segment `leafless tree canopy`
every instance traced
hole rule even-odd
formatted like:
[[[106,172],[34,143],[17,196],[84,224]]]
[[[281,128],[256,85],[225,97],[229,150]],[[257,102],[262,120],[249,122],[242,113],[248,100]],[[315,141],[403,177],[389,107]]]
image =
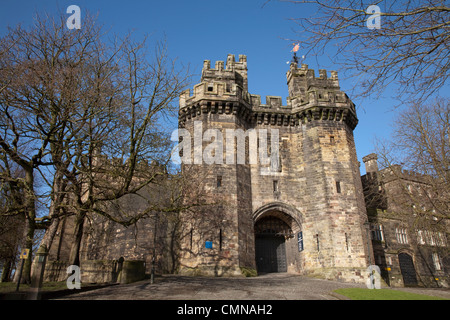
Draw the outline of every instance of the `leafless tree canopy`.
[[[417,218],[426,217],[420,222],[448,220],[450,209],[450,101],[446,99],[438,99],[426,105],[413,105],[405,111],[400,113],[395,122],[392,141],[379,141],[376,146],[381,166],[388,169],[385,177],[395,178],[402,182],[402,187],[397,190],[397,194],[391,199],[395,205],[403,207],[403,211],[409,213],[413,212]]]
[[[78,253],[84,220],[88,212],[95,212],[125,225],[133,223],[146,213],[138,213],[134,216],[113,217],[103,210],[102,202],[115,200],[128,194],[135,194],[149,183],[157,183],[164,170],[148,170],[153,159],[163,168],[170,159],[170,137],[163,126],[162,117],[172,114],[176,108],[175,104],[178,97],[187,84],[189,73],[188,69],[181,67],[169,56],[165,41],[157,41],[150,50],[147,39],[136,42],[131,34],[121,38],[108,35],[89,14],[85,14],[82,27],[78,30],[69,30],[66,26],[66,15],[62,14],[58,18],[37,15],[34,25],[27,29],[20,26],[10,30],[0,41],[0,154],[5,164],[14,163],[23,170],[23,177],[14,177],[3,171],[1,177],[2,181],[20,183],[23,199],[20,206],[9,207],[9,214],[24,214],[27,224],[27,243],[23,245],[30,248],[35,228],[47,228],[43,243],[48,249],[60,218],[69,213],[76,214],[74,262]],[[50,204],[48,215],[38,218],[36,214],[36,202],[45,199]],[[36,187],[36,177],[46,182],[49,192],[41,195]],[[29,260],[26,272],[29,275]]]
[[[298,5],[298,14],[292,14],[291,19],[299,25],[295,29],[299,37],[292,41],[299,41],[302,54],[310,58],[315,55],[329,55],[333,63],[341,66],[355,82],[355,95],[378,97],[390,83],[396,83],[398,87],[397,97],[403,101],[424,101],[429,97],[434,95],[445,85],[449,75],[450,53],[450,22],[449,18],[450,9],[446,1],[440,0],[357,1],[353,0],[343,1],[336,0],[320,1],[288,1]],[[368,29],[367,24],[368,18],[372,22],[373,11],[367,11],[372,4],[380,8],[380,28]],[[309,16],[300,17],[303,8],[315,13]]]

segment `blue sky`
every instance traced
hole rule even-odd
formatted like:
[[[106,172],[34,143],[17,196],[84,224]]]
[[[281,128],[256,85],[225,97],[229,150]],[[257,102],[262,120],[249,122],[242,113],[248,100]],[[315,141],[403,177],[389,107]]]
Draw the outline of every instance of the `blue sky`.
[[[297,26],[287,18],[312,14],[307,11],[301,11],[299,6],[284,2],[260,0],[197,0],[147,1],[139,0],[117,1],[95,0],[86,1],[80,0],[61,1],[53,0],[3,0],[0,12],[0,34],[4,34],[8,26],[14,27],[19,23],[26,25],[32,24],[34,12],[46,12],[52,14],[64,13],[69,5],[78,5],[82,12],[81,23],[83,23],[83,12],[87,10],[98,15],[98,19],[110,33],[124,34],[129,31],[134,30],[136,38],[148,34],[157,40],[166,37],[170,55],[178,58],[185,64],[190,64],[192,71],[196,74],[193,80],[195,84],[199,81],[203,60],[208,59],[213,67],[216,60],[226,60],[227,53],[247,55],[248,62],[249,92],[261,95],[263,102],[266,95],[282,96],[284,105],[288,94],[285,75],[288,68],[287,62],[291,59],[292,41],[285,40],[295,38],[294,30]],[[375,136],[388,138],[391,130],[390,125],[394,115],[392,109],[396,102],[387,98],[378,100],[356,101],[359,123],[354,132],[358,158],[361,163],[361,173],[365,172],[362,157],[374,151],[373,143]],[[305,63],[315,70],[317,77],[319,68],[325,68],[329,71],[333,70],[327,57],[306,57]],[[353,84],[340,79],[341,89],[348,92]]]

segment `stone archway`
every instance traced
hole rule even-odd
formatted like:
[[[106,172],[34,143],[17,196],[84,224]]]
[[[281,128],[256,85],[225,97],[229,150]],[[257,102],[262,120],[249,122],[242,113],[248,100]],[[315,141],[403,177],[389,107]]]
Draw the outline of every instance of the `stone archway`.
[[[289,225],[290,225],[294,233],[301,230],[302,219],[302,215],[300,211],[299,211],[294,207],[290,205],[280,202],[272,202],[262,206],[255,211],[252,216],[253,220],[255,223],[261,218],[268,215],[273,215],[278,217],[284,221]]]
[[[295,236],[301,229],[301,216],[300,212],[291,206],[283,203],[275,202],[263,206],[254,212],[253,216],[255,235],[255,260],[258,273],[281,272],[286,272],[293,267],[298,270],[300,258],[297,243]]]

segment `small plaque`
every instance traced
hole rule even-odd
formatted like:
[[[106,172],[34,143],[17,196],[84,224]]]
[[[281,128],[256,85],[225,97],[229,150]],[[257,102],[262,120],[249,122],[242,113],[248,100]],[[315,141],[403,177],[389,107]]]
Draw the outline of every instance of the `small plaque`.
[[[28,249],[23,249],[20,255],[20,259],[28,259],[29,253],[30,250]]]
[[[304,248],[303,243],[303,235],[301,230],[297,235],[298,239],[298,251],[301,252],[302,252]]]

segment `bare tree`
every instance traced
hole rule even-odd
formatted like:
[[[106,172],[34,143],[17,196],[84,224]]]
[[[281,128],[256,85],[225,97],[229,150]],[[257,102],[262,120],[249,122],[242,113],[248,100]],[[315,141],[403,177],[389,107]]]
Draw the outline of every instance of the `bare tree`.
[[[376,149],[381,165],[384,169],[380,178],[388,197],[386,205],[395,213],[404,217],[414,228],[446,233],[450,216],[450,101],[446,99],[438,99],[431,103],[424,105],[411,105],[406,111],[399,113],[395,122],[392,140],[388,141],[378,141]]]
[[[24,176],[18,180],[22,187],[22,204],[12,209],[26,217],[27,227],[26,243],[22,246],[31,250],[34,232],[38,226],[48,228],[41,244],[49,248],[61,217],[68,214],[75,214],[76,218],[74,244],[71,255],[72,264],[78,264],[79,249],[85,216],[89,212],[100,214],[125,225],[129,225],[137,221],[144,213],[121,218],[112,216],[102,209],[101,204],[136,192],[153,181],[161,172],[145,172],[138,163],[154,158],[163,162],[170,158],[168,138],[160,128],[160,116],[174,110],[173,102],[184,88],[189,77],[188,70],[178,68],[168,56],[164,41],[157,43],[152,60],[145,52],[145,42],[133,43],[130,36],[111,42],[104,41],[101,29],[88,14],[80,30],[67,30],[64,16],[58,19],[37,17],[34,26],[27,30],[20,27],[13,29],[2,39],[0,47],[0,110],[0,146],[3,155],[23,169]],[[50,206],[49,214],[43,217],[36,217],[36,206],[40,193],[36,190],[35,181],[37,175],[45,180],[49,188]],[[24,271],[25,278],[29,278],[32,260],[28,258]]]
[[[300,42],[301,51],[306,57],[328,55],[334,64],[339,64],[354,81],[354,94],[361,97],[379,97],[390,83],[398,84],[397,98],[406,101],[423,101],[437,93],[446,83],[449,75],[450,57],[450,23],[448,16],[450,9],[444,0],[415,1],[411,0],[385,1],[358,1],[354,0],[338,1],[305,0],[307,1],[288,1],[298,5],[300,14],[302,8],[314,13],[309,16],[290,18],[299,25],[296,30],[298,37],[290,40]]]
[[[73,168],[79,169],[69,174],[72,188],[75,188],[76,202],[76,210],[75,236],[69,262],[74,265],[78,263],[84,220],[89,212],[94,212],[125,226],[131,225],[155,210],[160,211],[174,210],[163,205],[156,198],[149,201],[146,210],[122,215],[114,215],[105,210],[105,204],[131,194],[136,194],[147,185],[160,182],[159,177],[166,174],[166,165],[170,158],[170,137],[161,127],[161,116],[172,114],[176,110],[174,102],[185,87],[189,76],[186,70],[180,71],[168,56],[165,42],[157,42],[153,51],[153,58],[147,54],[145,42],[134,43],[129,39],[124,39],[117,54],[120,58],[114,64],[114,77],[112,82],[118,93],[112,108],[91,114],[82,131],[76,151],[77,156]],[[150,169],[145,165],[149,160],[160,164]]]
[[[27,223],[25,244],[21,247],[31,249],[35,228],[50,228],[43,240],[43,244],[49,247],[61,214],[63,200],[68,193],[67,189],[68,179],[64,176],[72,164],[72,156],[68,151],[73,149],[77,142],[74,137],[83,126],[79,124],[85,119],[77,117],[84,109],[84,97],[91,96],[92,91],[102,89],[103,96],[107,95],[107,90],[98,86],[91,87],[91,76],[95,79],[94,66],[106,63],[101,59],[102,49],[98,44],[100,37],[100,28],[94,25],[93,21],[87,14],[85,27],[78,32],[72,32],[66,28],[64,16],[54,19],[37,15],[33,26],[28,30],[19,26],[11,30],[1,41],[1,62],[2,90],[0,94],[1,122],[0,145],[3,153],[23,170],[25,176],[20,179],[23,200],[21,206],[14,208],[16,213],[24,214]],[[38,203],[47,201],[41,198],[46,195],[36,189],[36,178],[46,181],[50,190],[49,194],[50,212],[46,217],[37,217],[36,210]],[[31,266],[31,259],[27,259],[24,271],[24,279],[29,281]]]
[[[22,238],[21,234],[24,227],[24,215],[16,214],[16,209],[22,207],[22,192],[20,184],[20,179],[22,175],[20,169],[12,163],[10,163],[4,153],[0,153],[0,212],[3,212],[0,216],[0,259],[3,263],[3,267],[0,282],[4,282],[10,279],[11,272],[16,261],[17,249]]]

